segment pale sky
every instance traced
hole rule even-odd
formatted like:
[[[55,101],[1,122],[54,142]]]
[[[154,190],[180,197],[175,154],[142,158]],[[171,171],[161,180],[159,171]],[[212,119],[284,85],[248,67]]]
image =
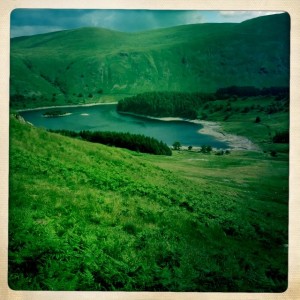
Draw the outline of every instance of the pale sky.
[[[16,9],[11,14],[11,37],[24,36],[83,27],[99,27],[126,32],[135,32],[187,24],[208,23],[237,23],[260,16],[274,14],[283,12],[267,11],[224,11],[168,10],[99,10],[57,9]]]

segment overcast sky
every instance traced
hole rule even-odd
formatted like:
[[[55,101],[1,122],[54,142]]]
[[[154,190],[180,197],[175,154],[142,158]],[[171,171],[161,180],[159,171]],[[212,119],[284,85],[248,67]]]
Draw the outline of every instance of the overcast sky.
[[[277,13],[269,11],[185,11],[141,10],[87,10],[65,9],[16,9],[11,14],[11,37],[23,36],[83,27],[101,27],[126,32],[134,32],[160,28],[170,27],[178,25],[202,23],[239,22],[260,16]]]

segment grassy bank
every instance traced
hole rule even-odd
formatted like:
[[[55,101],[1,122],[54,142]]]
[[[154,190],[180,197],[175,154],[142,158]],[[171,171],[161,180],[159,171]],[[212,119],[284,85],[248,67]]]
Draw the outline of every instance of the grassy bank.
[[[258,96],[256,97],[246,97],[238,98],[234,97],[226,100],[217,100],[210,103],[207,103],[198,109],[198,114],[201,119],[220,123],[221,128],[220,132],[224,134],[232,134],[246,137],[252,141],[255,144],[259,145],[262,150],[268,152],[272,150],[283,153],[289,153],[289,147],[288,143],[273,143],[273,138],[277,132],[289,131],[289,102],[288,98],[278,100],[276,97],[268,96]]]
[[[120,113],[134,115],[145,115],[151,118],[157,118],[163,120],[178,119],[187,119],[193,122],[202,124],[204,128],[200,130],[201,133],[215,136],[219,140],[227,142],[233,148],[249,150],[262,150],[266,152],[271,153],[275,156],[279,153],[289,153],[289,95],[288,88],[282,88],[258,89],[254,87],[230,87],[222,90],[236,89],[237,91],[230,94],[222,94],[218,91],[213,94],[194,93],[162,92],[155,92],[140,94],[133,97],[126,98],[118,102],[117,109]],[[285,137],[284,141],[275,142],[274,137],[281,134]],[[243,91],[244,95],[235,95],[239,91]],[[251,90],[246,93],[247,89]]]
[[[174,152],[172,157],[156,157],[68,138],[23,124],[12,118],[10,129],[9,257],[9,284],[12,289],[39,290],[124,290],[147,291],[221,291],[282,292],[287,286],[288,174],[288,157],[284,153],[274,157],[262,152],[235,152],[225,156],[208,155],[185,151]]]

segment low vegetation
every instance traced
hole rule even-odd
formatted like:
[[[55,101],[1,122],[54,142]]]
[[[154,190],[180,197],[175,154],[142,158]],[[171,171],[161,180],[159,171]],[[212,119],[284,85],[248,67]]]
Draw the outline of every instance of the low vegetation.
[[[58,117],[66,115],[68,113],[58,110],[50,110],[52,111],[48,111],[43,114],[44,117]]]
[[[186,151],[175,151],[172,156],[154,156],[87,142],[38,129],[26,124],[22,124],[13,117],[10,124],[9,250],[9,287],[18,290],[59,290],[184,291],[283,292],[287,286],[288,202],[288,155],[283,154],[273,157],[262,152],[234,152],[223,157]]]

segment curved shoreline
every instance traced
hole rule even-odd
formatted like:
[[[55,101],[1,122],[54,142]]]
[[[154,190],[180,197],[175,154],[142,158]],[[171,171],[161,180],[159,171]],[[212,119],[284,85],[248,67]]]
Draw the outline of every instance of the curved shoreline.
[[[223,131],[221,125],[217,122],[207,121],[203,120],[195,120],[194,124],[195,123],[197,123],[203,125],[203,126],[204,127],[199,130],[200,133],[209,135],[213,136],[220,141],[225,142],[226,142],[231,146],[232,150],[238,150],[259,151],[260,149],[261,148],[245,137],[227,133]]]
[[[223,131],[221,125],[217,122],[209,121],[194,119],[186,119],[178,117],[161,117],[161,118],[144,115],[134,113],[126,112],[117,112],[119,113],[129,115],[142,117],[152,119],[164,121],[183,121],[201,125],[203,126],[198,132],[205,135],[209,135],[214,137],[219,141],[228,143],[231,150],[239,150],[258,151],[261,149],[247,138],[245,137],[227,133]]]
[[[43,115],[44,118],[52,118],[63,117],[71,115],[73,113],[63,113],[65,114],[53,115]]]
[[[234,150],[239,150],[258,151],[261,149],[246,137],[227,133],[222,130],[220,123],[216,122],[203,120],[193,119],[188,119],[177,117],[156,117],[144,115],[128,112],[124,112],[118,111],[118,113],[128,115],[134,116],[163,121],[181,121],[188,122],[201,125],[203,126],[198,132],[205,135],[209,135],[214,137],[218,140],[226,143],[229,145],[229,149]],[[119,103],[117,102],[110,102],[108,103],[95,103],[72,105],[57,106],[41,107],[35,108],[22,110],[18,110],[18,112],[31,111],[44,109],[63,108],[85,107],[103,105],[110,105]]]
[[[109,105],[116,104],[119,102],[110,102],[106,103],[96,103],[80,104],[68,105],[56,106],[52,106],[40,107],[34,108],[22,109],[16,111],[18,112],[32,111],[46,109],[63,108],[69,108],[82,107],[86,107],[102,105]]]

